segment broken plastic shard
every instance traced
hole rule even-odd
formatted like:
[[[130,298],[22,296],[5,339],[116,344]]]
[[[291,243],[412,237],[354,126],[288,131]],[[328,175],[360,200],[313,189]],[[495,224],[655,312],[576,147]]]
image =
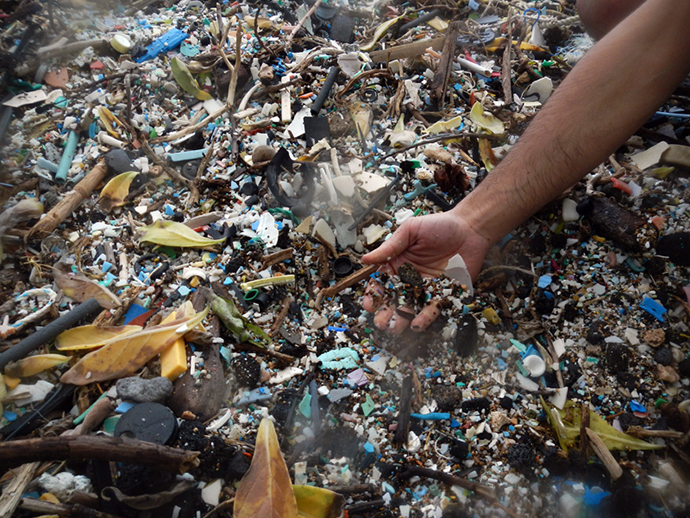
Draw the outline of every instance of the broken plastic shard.
[[[474,292],[471,276],[463,259],[458,253],[449,260],[444,272],[445,276],[454,280],[462,286],[466,287],[466,291],[470,297],[473,296]]]
[[[359,361],[359,355],[354,349],[347,347],[339,349],[335,349],[322,354],[318,358],[321,363],[321,369],[333,369],[337,370],[344,369],[356,369]]]

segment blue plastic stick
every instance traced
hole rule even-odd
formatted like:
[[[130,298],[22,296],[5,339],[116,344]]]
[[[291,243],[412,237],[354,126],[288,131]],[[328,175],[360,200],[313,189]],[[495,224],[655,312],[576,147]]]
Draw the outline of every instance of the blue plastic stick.
[[[63,183],[66,181],[68,171],[72,163],[76,150],[79,138],[79,136],[75,131],[70,131],[56,175],[56,181]]]

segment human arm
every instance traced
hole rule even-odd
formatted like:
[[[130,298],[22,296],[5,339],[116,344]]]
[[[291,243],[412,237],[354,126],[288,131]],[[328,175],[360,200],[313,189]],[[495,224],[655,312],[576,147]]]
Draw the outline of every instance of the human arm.
[[[395,268],[405,259],[419,267],[430,264],[441,270],[439,260],[448,260],[451,249],[463,256],[472,275],[476,277],[487,249],[603,161],[633,133],[669,96],[690,70],[690,2],[677,2],[670,0],[648,0],[592,48],[573,69],[503,161],[464,199],[446,215],[446,220],[455,220],[458,228],[451,232],[446,224],[435,234],[441,248],[430,250],[422,244],[430,243],[429,234],[434,227],[433,220],[408,221],[376,250],[364,257],[364,262],[372,264],[391,262]]]

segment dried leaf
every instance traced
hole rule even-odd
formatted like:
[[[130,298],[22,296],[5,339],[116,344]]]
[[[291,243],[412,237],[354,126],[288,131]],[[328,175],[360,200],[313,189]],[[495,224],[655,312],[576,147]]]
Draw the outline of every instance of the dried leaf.
[[[249,342],[259,346],[263,346],[262,341],[270,342],[270,337],[264,332],[262,328],[252,323],[243,316],[231,299],[226,299],[217,295],[211,290],[207,288],[204,291],[204,295],[212,311],[222,320],[225,325],[237,338],[239,342]]]
[[[469,115],[470,120],[476,124],[479,127],[488,131],[493,134],[500,134],[504,133],[505,129],[503,122],[496,118],[493,114],[485,112],[484,108],[480,102],[475,102]]]
[[[478,146],[481,158],[487,170],[490,171],[498,164],[499,160],[495,155],[491,147],[491,144],[488,139],[482,138],[478,138]]]
[[[293,491],[296,499],[299,518],[336,518],[341,516],[345,502],[344,496],[329,490],[312,486],[297,485],[293,485]]]
[[[141,229],[144,233],[140,242],[149,242],[159,245],[186,248],[198,248],[211,246],[223,243],[225,239],[212,240],[201,236],[192,229],[181,223],[170,221],[158,220],[152,224]]]
[[[371,50],[379,40],[385,35],[387,31],[395,25],[403,16],[399,16],[388,21],[378,26],[375,31],[372,40],[366,44],[360,47],[360,50],[367,52]]]
[[[195,315],[185,313],[187,306],[183,306],[178,311],[176,320],[167,324],[160,324],[130,335],[109,340],[103,347],[86,355],[73,367],[61,377],[61,383],[80,385],[114,379],[133,374],[159,353],[167,348],[181,336],[201,323],[209,309]]]
[[[69,266],[63,263],[59,263],[55,266],[53,274],[55,282],[65,295],[79,302],[83,302],[92,297],[96,299],[101,306],[106,309],[114,309],[122,305],[121,301],[109,290],[103,286],[87,278],[85,275],[71,272]]]
[[[195,97],[200,100],[209,100],[213,98],[209,93],[200,89],[197,82],[192,75],[186,64],[176,57],[174,57],[171,62],[171,66],[175,80],[185,92]]]
[[[35,198],[25,198],[0,214],[0,237],[2,237],[8,229],[28,220],[38,218],[43,212],[44,208],[41,202]],[[1,240],[0,243],[0,262],[3,257],[3,248]]]
[[[122,124],[116,116],[106,108],[101,105],[98,109],[99,116],[104,125],[106,129],[112,136],[116,138],[120,138],[120,135],[114,130],[115,125],[122,126]]]
[[[430,126],[426,129],[426,133],[431,134],[445,133],[460,127],[463,125],[463,116],[458,116],[453,118],[446,121],[439,121]]]
[[[133,325],[105,327],[99,327],[92,325],[85,325],[66,330],[56,337],[55,342],[56,349],[61,351],[90,349],[103,346],[108,341],[114,338],[129,335],[142,330],[142,326]]]
[[[575,440],[580,436],[580,430],[581,410],[579,405],[571,401],[566,402],[562,410],[555,408],[542,399],[542,405],[546,410],[551,424],[557,434],[561,448],[566,451],[575,444]],[[600,416],[596,412],[590,411],[590,427],[604,443],[609,450],[649,450],[662,448],[665,446],[652,444],[619,431],[615,429]]]
[[[69,361],[70,357],[57,354],[39,354],[24,358],[15,362],[10,362],[5,368],[5,374],[11,377],[18,378],[23,378],[32,376],[66,362]]]
[[[124,205],[124,201],[129,191],[130,185],[134,179],[139,173],[135,171],[131,171],[118,175],[110,180],[101,191],[99,203],[104,210],[108,212],[117,207]]]
[[[233,516],[237,518],[298,518],[298,510],[288,470],[282,455],[273,423],[268,419],[264,418],[260,424],[256,440],[254,454],[250,468],[241,481],[235,497]]]

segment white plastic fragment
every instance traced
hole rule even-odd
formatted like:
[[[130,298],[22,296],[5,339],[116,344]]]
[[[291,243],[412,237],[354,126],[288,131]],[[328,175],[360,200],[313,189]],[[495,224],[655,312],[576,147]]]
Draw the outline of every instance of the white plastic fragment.
[[[201,497],[204,502],[209,505],[213,507],[217,506],[219,502],[220,493],[222,488],[222,483],[221,479],[217,479],[212,482],[204,486],[201,491]]]
[[[531,392],[537,392],[539,389],[539,385],[535,382],[517,372],[516,371],[515,375],[520,386],[524,389]]]
[[[553,347],[556,354],[557,358],[561,359],[560,358],[565,352],[565,343],[563,339],[559,338],[553,341]]]
[[[336,240],[334,232],[328,224],[324,219],[319,219],[314,225],[312,232],[313,236],[323,240],[331,247],[334,249],[336,248]]]
[[[296,367],[290,366],[278,372],[273,376],[269,379],[268,383],[274,385],[286,382],[294,377],[303,373],[303,369]]]
[[[569,198],[564,198],[562,206],[562,217],[565,222],[577,221],[580,217],[580,216],[576,209],[577,203],[573,200]]]
[[[389,229],[378,224],[374,224],[367,227],[362,230],[362,233],[366,239],[367,245],[370,245],[376,242],[387,233]]]
[[[638,168],[644,170],[659,163],[664,152],[669,148],[669,143],[663,141],[646,150],[631,156],[632,160]]]
[[[458,253],[449,260],[444,273],[448,277],[456,281],[460,284],[467,287],[467,293],[471,296],[473,295],[474,291],[471,277],[464,260]]]
[[[559,409],[563,409],[567,400],[568,391],[568,387],[563,387],[557,389],[549,398],[550,402]]]

